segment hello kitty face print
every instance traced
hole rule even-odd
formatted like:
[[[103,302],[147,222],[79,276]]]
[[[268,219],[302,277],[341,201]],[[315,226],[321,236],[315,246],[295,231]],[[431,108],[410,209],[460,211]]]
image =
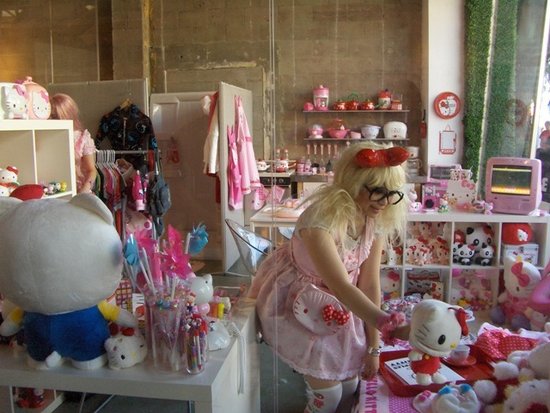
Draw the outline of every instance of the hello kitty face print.
[[[48,119],[51,111],[51,107],[48,93],[44,90],[45,91],[34,92],[34,90],[31,94],[31,99],[32,105],[31,110],[30,117],[34,119]]]

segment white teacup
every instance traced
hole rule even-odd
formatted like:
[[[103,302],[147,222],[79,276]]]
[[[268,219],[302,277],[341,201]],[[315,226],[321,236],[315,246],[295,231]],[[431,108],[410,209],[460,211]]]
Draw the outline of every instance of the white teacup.
[[[464,344],[459,344],[456,348],[451,351],[450,356],[451,361],[452,361],[459,364],[464,363],[467,359],[469,355],[470,351],[470,347]]]

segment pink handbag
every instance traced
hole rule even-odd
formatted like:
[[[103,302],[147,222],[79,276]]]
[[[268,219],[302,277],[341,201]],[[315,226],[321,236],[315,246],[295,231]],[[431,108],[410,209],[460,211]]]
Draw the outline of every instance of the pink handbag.
[[[330,335],[335,333],[347,323],[350,317],[349,313],[342,305],[337,298],[312,284],[308,284],[298,293],[293,305],[293,313],[297,320],[309,331],[317,335]]]

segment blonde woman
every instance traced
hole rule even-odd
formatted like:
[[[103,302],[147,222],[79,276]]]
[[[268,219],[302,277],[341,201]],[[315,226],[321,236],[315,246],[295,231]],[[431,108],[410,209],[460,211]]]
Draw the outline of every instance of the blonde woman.
[[[388,315],[380,309],[380,262],[382,250],[387,243],[402,235],[407,207],[403,189],[406,179],[405,171],[401,164],[408,158],[405,148],[384,146],[371,142],[363,142],[352,145],[344,151],[336,166],[333,184],[322,188],[310,198],[310,205],[299,218],[292,240],[275,250],[262,264],[253,280],[249,295],[257,300],[256,307],[265,341],[285,363],[304,376],[307,392],[306,413],[333,413],[348,406],[361,376],[366,379],[372,378],[379,370],[380,336],[408,339],[408,325],[402,325],[403,314]]]
[[[75,166],[77,189],[77,193],[91,193],[93,188],[97,174],[95,163],[95,154],[96,150],[94,142],[88,130],[83,127],[79,117],[79,109],[77,103],[68,95],[62,93],[58,93],[50,97],[51,110],[50,119],[73,120],[75,155]]]

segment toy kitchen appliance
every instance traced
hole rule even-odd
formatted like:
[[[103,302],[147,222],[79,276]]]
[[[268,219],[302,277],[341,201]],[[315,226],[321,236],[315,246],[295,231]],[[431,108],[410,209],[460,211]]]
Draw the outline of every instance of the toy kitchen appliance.
[[[314,109],[320,111],[324,111],[328,110],[329,104],[329,89],[320,84],[317,88],[313,89],[313,99]]]
[[[390,121],[385,124],[383,128],[384,138],[386,139],[405,140],[407,132],[407,126],[405,123],[396,121]]]

